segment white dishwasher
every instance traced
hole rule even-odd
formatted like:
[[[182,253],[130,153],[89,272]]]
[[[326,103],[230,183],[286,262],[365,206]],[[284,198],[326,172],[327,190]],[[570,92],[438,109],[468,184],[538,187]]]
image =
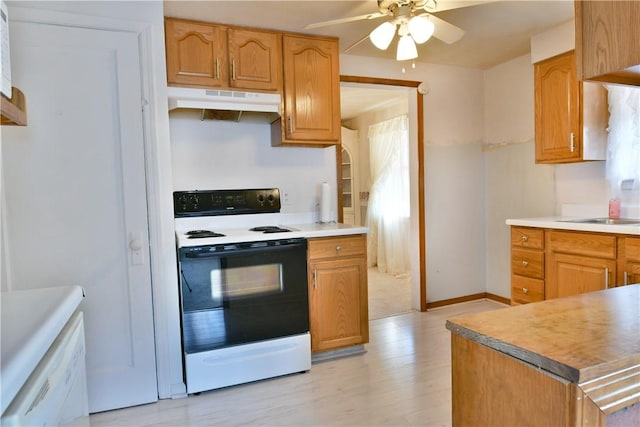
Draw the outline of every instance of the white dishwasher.
[[[83,315],[79,308],[85,292],[80,286],[65,286],[4,292],[0,292],[0,367],[0,400],[1,410],[0,423],[1,427],[18,426],[89,426],[86,376],[84,326]]]
[[[1,421],[1,426],[89,426],[86,376],[83,313],[78,311],[72,316],[12,402],[2,416]]]

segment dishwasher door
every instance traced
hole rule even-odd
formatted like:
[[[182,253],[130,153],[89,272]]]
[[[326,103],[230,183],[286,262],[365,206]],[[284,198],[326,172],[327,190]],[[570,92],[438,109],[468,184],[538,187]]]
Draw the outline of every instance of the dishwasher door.
[[[0,422],[1,427],[18,426],[89,426],[86,374],[84,329],[82,312],[77,311],[72,316],[21,389],[1,417]]]

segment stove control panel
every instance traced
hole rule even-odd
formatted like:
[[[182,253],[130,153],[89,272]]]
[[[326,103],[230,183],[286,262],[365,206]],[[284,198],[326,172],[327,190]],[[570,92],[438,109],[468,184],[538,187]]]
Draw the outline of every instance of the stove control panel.
[[[275,213],[279,213],[281,208],[279,188],[265,189],[225,190],[211,190],[177,191],[173,193],[174,213],[175,218],[195,216],[212,216],[236,214]]]

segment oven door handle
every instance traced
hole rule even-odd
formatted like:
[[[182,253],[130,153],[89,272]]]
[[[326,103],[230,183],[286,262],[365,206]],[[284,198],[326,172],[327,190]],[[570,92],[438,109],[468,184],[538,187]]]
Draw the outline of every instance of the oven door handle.
[[[227,255],[241,255],[251,253],[269,251],[273,251],[288,250],[296,247],[305,246],[306,242],[304,241],[291,242],[291,243],[277,245],[271,246],[273,245],[254,247],[242,247],[226,250],[206,252],[188,252],[184,253],[184,257],[192,259],[221,257]]]

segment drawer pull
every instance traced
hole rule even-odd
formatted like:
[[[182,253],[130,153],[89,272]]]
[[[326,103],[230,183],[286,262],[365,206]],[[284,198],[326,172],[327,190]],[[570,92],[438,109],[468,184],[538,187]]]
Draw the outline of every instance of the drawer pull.
[[[628,276],[629,276],[627,271],[625,271],[624,274],[624,285],[628,285],[629,283],[629,281]]]
[[[336,251],[338,251],[338,252],[343,248],[339,245],[336,246]]]
[[[522,290],[523,294],[527,294],[528,292],[528,288],[522,288]]]
[[[605,289],[609,289],[609,269],[607,268],[605,268]]]
[[[522,235],[521,238],[523,242],[527,242],[528,240],[528,236],[526,235]]]
[[[526,267],[527,265],[528,267],[528,261],[524,260],[522,261],[522,265]]]

